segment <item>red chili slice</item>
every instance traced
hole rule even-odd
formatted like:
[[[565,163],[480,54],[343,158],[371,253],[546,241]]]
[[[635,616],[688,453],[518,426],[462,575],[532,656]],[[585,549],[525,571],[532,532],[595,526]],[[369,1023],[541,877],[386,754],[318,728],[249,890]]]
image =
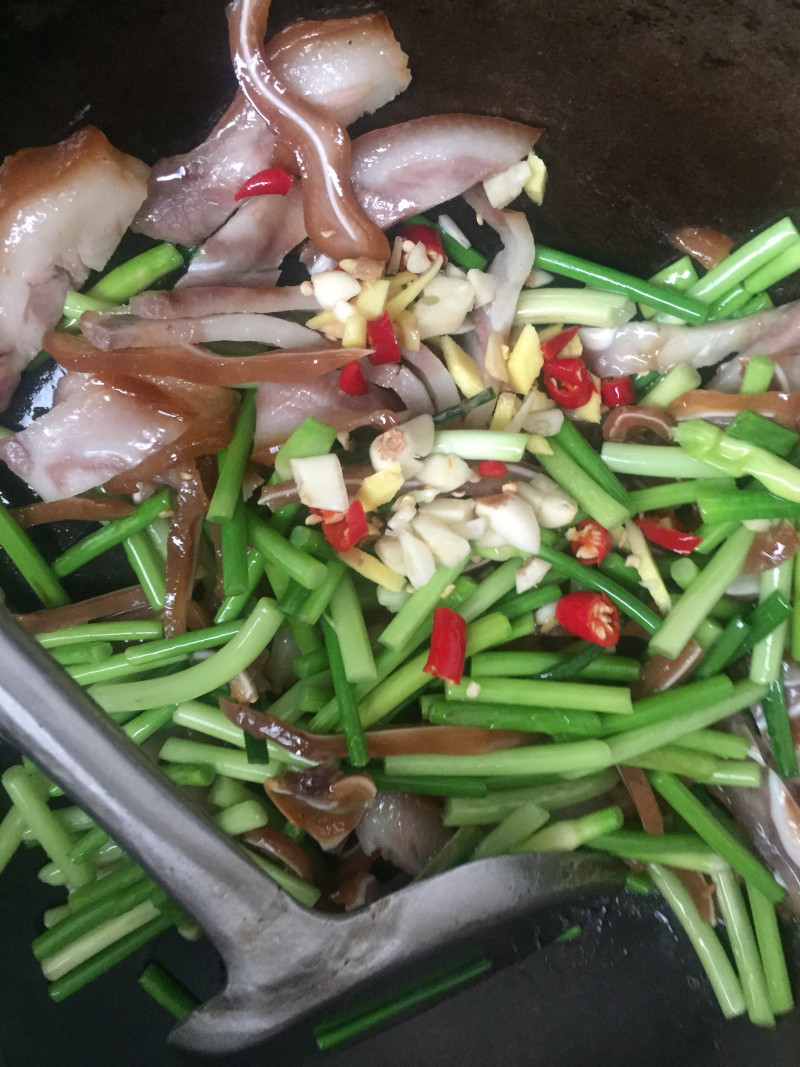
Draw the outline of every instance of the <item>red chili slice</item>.
[[[441,236],[433,227],[422,224],[411,223],[401,226],[397,232],[402,239],[411,241],[415,244],[422,243],[431,257],[435,256],[445,257]]]
[[[601,399],[603,404],[609,407],[615,407],[636,404],[636,397],[631,378],[626,376],[608,378],[601,380]]]
[[[383,312],[378,318],[367,322],[367,334],[369,345],[375,350],[367,356],[373,365],[395,362],[400,362],[401,358],[400,348],[395,334],[393,325],[387,312]]]
[[[323,518],[321,529],[327,541],[338,551],[343,552],[355,547],[360,540],[367,536],[368,530],[366,517],[363,506],[357,499],[349,507],[343,518],[332,521],[325,519],[325,512],[318,512]]]
[[[282,167],[272,167],[257,173],[247,180],[236,193],[234,197],[236,201],[249,197],[261,195],[286,195],[292,187],[293,177],[288,170]]]
[[[575,526],[568,534],[571,550],[574,557],[584,564],[598,564],[606,557],[613,547],[612,537],[609,531],[595,520],[591,519],[584,519]]]
[[[634,520],[648,541],[675,553],[683,555],[688,555],[702,542],[702,538],[698,536],[676,528],[670,524],[644,518],[638,518]]]
[[[556,358],[577,334],[579,329],[579,326],[571,326],[561,331],[552,337],[546,340],[541,343],[541,350],[544,361],[547,362]]]
[[[477,470],[478,476],[500,479],[505,477],[508,473],[508,467],[502,461],[484,460],[479,463]]]
[[[369,386],[360,364],[355,360],[344,365],[341,369],[339,377],[339,388],[344,392],[350,395],[366,395],[369,390]]]
[[[620,634],[620,617],[617,608],[605,594],[583,591],[578,591],[561,596],[556,605],[556,617],[559,623],[573,635],[603,647],[612,647],[617,644]]]
[[[451,609],[439,606],[433,613],[433,625],[429,656],[423,670],[427,673],[456,685],[460,682],[464,667],[466,644],[466,623],[463,617]]]
[[[549,396],[561,406],[568,409],[576,409],[587,403],[595,390],[595,385],[583,360],[579,358],[552,359],[545,363],[543,374],[544,385]]]

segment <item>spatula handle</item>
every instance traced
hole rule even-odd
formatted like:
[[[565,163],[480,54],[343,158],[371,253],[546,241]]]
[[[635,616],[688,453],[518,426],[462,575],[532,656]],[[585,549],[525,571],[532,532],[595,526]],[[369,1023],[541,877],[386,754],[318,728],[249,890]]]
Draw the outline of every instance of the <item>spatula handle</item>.
[[[0,732],[31,759],[81,806],[195,918],[222,951],[237,940],[239,918],[251,904],[262,917],[274,909],[276,920],[287,910],[296,911],[296,903],[241,853],[204,813],[181,797],[173,783],[135,746],[86,693],[6,611],[0,607]],[[231,908],[232,885],[237,899],[245,908]]]

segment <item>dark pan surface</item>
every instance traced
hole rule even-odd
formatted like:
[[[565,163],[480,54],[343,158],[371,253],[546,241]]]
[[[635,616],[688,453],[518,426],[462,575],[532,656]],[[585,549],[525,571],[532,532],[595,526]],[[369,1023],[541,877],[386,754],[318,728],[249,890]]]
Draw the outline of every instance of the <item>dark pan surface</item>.
[[[622,267],[648,274],[674,257],[664,237],[681,224],[713,225],[739,238],[800,206],[800,4],[787,0],[699,0],[692,4],[651,0],[498,0],[484,5],[458,0],[387,0],[385,4],[275,0],[271,26],[275,29],[300,16],[321,17],[384,9],[410,58],[414,80],[408,92],[369,122],[380,125],[440,110],[494,113],[548,127],[541,151],[551,170],[545,208],[531,211],[537,239]],[[627,896],[516,930],[501,948],[508,967],[411,1019],[330,1054],[317,1054],[306,1026],[261,1049],[224,1061],[238,1064],[509,1067],[682,1067],[795,1067],[800,1059],[800,1013],[781,1021],[774,1033],[722,1020],[690,948],[655,902]],[[51,143],[88,120],[99,126],[117,146],[149,160],[189,147],[213,124],[232,92],[222,0],[5,0],[0,27],[0,156],[29,144]],[[171,1021],[134,983],[151,954],[147,951],[60,1007],[52,1005],[28,949],[42,910],[59,897],[35,881],[35,857],[23,855],[0,877],[0,1066],[177,1067],[195,1062],[163,1046]],[[152,955],[182,973],[201,996],[212,992],[219,976],[213,953],[166,937]],[[573,920],[583,924],[579,939],[532,951],[539,932],[544,943]],[[20,411],[37,403],[33,386]]]

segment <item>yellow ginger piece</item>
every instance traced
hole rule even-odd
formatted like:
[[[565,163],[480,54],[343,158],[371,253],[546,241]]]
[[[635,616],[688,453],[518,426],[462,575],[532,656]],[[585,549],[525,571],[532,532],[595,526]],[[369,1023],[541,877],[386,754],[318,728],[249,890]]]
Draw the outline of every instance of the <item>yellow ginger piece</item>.
[[[547,177],[547,169],[544,161],[533,152],[527,157],[527,161],[531,175],[523,187],[524,191],[532,201],[538,205],[542,205],[546,189]]]
[[[518,338],[511,351],[507,363],[507,371],[510,382],[515,391],[522,395],[527,394],[541,371],[543,363],[540,340],[536,330],[531,324],[526,324],[521,331]]]
[[[517,413],[521,405],[520,401],[516,394],[511,392],[502,392],[497,400],[490,424],[490,430],[495,431],[503,431],[511,420]]]
[[[401,487],[404,481],[399,463],[393,463],[369,476],[363,480],[357,494],[358,499],[364,507],[365,512],[373,511],[382,505],[392,500]]]
[[[446,335],[437,339],[439,345],[448,370],[460,391],[469,399],[473,396],[482,391],[484,387],[478,366],[474,359],[458,345],[452,337]]]
[[[392,570],[375,557],[369,555],[359,548],[353,548],[337,554],[338,558],[358,573],[375,584],[391,591],[400,592],[405,588],[406,581],[403,576]]]

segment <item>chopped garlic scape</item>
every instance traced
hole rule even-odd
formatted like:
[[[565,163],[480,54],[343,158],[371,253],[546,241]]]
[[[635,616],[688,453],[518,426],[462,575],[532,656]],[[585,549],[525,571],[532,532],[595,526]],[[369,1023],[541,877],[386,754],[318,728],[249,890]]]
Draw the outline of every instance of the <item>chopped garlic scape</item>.
[[[524,426],[525,430],[534,435],[545,437],[553,436],[559,432],[564,420],[563,410],[557,409],[550,409],[534,412],[525,419]]]
[[[411,247],[407,254],[406,263],[406,269],[416,274],[421,274],[428,270],[431,264],[426,247],[422,242],[418,242]]]

